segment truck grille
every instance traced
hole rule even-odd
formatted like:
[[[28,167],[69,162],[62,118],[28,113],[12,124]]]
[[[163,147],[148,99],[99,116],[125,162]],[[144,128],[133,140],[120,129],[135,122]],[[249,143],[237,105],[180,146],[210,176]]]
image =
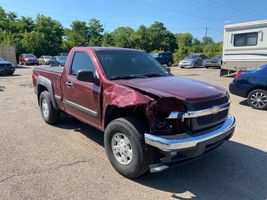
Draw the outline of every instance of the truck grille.
[[[197,131],[207,129],[217,125],[225,121],[226,120],[228,115],[229,109],[228,109],[218,113],[204,116],[195,118],[190,118],[185,120],[186,125],[190,131]],[[188,110],[193,111],[208,109],[213,108],[211,107],[218,106],[224,104],[225,104],[228,102],[228,98],[229,97],[225,96],[224,97],[216,99],[206,102],[199,103],[193,104],[188,105]]]

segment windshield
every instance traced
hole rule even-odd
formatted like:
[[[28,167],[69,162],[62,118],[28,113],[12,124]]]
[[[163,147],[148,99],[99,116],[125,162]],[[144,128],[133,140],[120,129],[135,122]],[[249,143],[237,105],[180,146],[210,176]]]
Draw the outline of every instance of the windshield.
[[[214,56],[213,59],[222,59],[222,56],[220,55],[216,55],[218,56]]]
[[[27,54],[26,53],[25,58],[34,58],[36,57],[32,54]]]
[[[169,73],[154,59],[149,55],[144,52],[138,51],[113,50],[108,51],[96,51],[96,54],[108,79],[112,80],[119,79],[142,78],[161,76],[169,76]]]
[[[184,58],[186,59],[197,59],[199,55],[196,55],[192,54],[194,55],[190,55],[186,57]]]
[[[154,58],[156,58],[160,55],[157,53],[150,53],[150,55]]]

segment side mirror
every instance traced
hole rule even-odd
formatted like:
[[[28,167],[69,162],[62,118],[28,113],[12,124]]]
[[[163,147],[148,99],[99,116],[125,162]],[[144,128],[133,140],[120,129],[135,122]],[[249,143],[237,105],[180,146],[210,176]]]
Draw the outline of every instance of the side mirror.
[[[92,71],[82,70],[78,70],[77,75],[77,80],[87,82],[95,83],[95,79],[94,75]]]

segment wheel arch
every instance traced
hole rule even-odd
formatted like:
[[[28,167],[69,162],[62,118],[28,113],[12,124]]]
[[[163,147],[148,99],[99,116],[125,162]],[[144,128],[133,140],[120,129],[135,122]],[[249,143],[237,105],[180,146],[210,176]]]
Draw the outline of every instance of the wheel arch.
[[[261,90],[265,90],[267,93],[267,87],[261,86],[256,86],[251,88],[247,91],[246,96],[248,97],[249,94],[254,90],[260,89]]]
[[[47,91],[49,92],[53,107],[58,110],[59,110],[58,106],[56,102],[52,85],[52,82],[47,78],[42,76],[38,76],[37,81],[37,95],[38,103],[40,106],[39,97],[40,99],[40,95],[43,91]]]
[[[105,111],[104,122],[104,130],[110,122],[115,119],[122,117],[135,117],[138,119],[143,121],[145,126],[147,123],[148,125],[148,119],[142,107],[119,107],[115,105],[108,105]]]

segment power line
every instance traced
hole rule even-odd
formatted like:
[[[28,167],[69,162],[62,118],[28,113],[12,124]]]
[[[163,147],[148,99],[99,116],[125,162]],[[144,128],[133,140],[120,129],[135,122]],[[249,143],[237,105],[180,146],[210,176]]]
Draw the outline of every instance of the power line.
[[[258,13],[254,13],[250,11],[235,7],[231,6],[230,5],[215,1],[211,0],[207,0],[203,1],[199,0],[193,0],[193,1],[206,4],[207,5],[214,7],[221,8],[223,7],[229,9],[234,10],[236,11],[245,13],[255,15],[253,16],[258,16],[264,18],[266,18],[266,16],[260,15]]]
[[[159,5],[154,4],[142,1],[132,0],[128,0],[128,1],[143,5],[156,8],[162,10],[167,11],[172,13],[181,14],[187,16],[193,17],[199,19],[211,21],[217,22],[221,22],[220,23],[224,21],[224,19],[218,18],[214,18],[214,17],[212,18],[201,15],[195,14],[191,14],[193,13],[188,11],[182,10],[177,10],[177,9],[175,10],[159,6]]]
[[[19,11],[16,11],[17,14],[22,15],[20,16],[27,15],[34,16],[33,14],[29,12],[24,12],[27,11],[36,11],[40,13],[38,14],[52,14],[56,16],[60,16],[60,21],[67,22],[65,23],[70,23],[75,20],[79,20],[86,21],[85,19],[74,19],[73,17],[66,15],[57,14],[52,12],[42,11],[44,10],[38,10],[28,9],[24,7],[11,5],[9,4],[3,4],[6,6],[21,9],[25,10],[23,12]],[[126,26],[130,26],[135,30],[139,28],[139,26],[135,25],[129,25],[131,24],[126,25],[121,23],[109,21],[102,21],[106,31],[106,27],[110,27],[114,28],[119,27],[115,25]],[[203,28],[201,27],[184,27],[172,26],[173,29],[178,30],[200,30]]]

